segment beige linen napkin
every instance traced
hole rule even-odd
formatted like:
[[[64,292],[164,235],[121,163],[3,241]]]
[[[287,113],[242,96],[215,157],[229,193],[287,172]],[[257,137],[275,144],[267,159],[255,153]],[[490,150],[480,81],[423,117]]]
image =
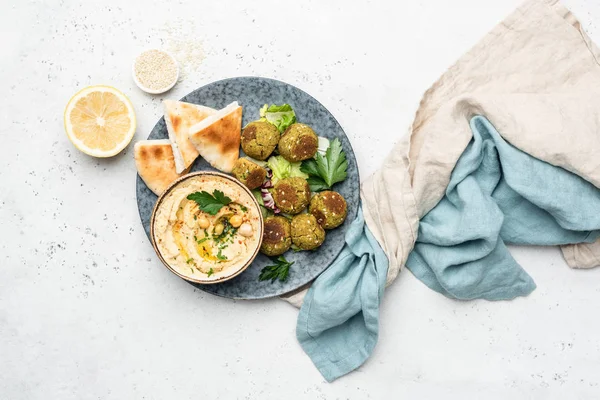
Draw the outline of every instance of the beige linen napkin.
[[[380,169],[363,183],[361,193],[366,224],[389,257],[388,285],[394,280],[406,261],[416,239],[419,220],[439,202],[443,196],[455,164],[471,139],[470,120],[475,115],[484,115],[509,143],[532,156],[570,171],[600,188],[600,52],[583,31],[577,19],[556,0],[528,0],[498,25],[454,65],[424,94],[408,135],[399,134],[399,142],[388,156]],[[576,268],[589,268],[600,265],[600,240],[593,243],[563,246],[562,251],[569,266]],[[299,307],[307,288],[284,298]]]

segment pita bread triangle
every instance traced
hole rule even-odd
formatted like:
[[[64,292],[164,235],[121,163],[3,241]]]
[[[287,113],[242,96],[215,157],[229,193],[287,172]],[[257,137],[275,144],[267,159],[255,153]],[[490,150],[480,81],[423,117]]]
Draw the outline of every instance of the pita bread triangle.
[[[136,143],[134,147],[134,156],[138,173],[149,189],[153,191],[156,195],[160,195],[167,189],[170,184],[182,175],[176,172],[175,161],[172,149],[171,142],[167,139],[162,140],[145,140]]]
[[[190,140],[194,145],[202,157],[210,163],[215,168],[228,173],[232,171],[234,164],[239,157],[239,151],[241,136],[242,114],[242,107],[237,102],[233,102],[223,109],[212,115],[190,128],[189,133]]]
[[[217,110],[203,106],[179,101],[163,100],[165,114],[164,117],[169,136],[173,149],[173,154],[175,158],[176,170],[179,173],[190,167],[197,157],[199,153],[189,139],[189,128],[217,112]]]

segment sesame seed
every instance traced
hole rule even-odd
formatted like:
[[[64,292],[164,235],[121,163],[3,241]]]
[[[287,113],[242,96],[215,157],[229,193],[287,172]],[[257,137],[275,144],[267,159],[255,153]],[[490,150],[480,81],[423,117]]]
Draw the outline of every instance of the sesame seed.
[[[134,69],[136,77],[143,87],[148,89],[155,90],[163,89],[173,84],[177,77],[177,66],[171,57],[165,52],[158,50],[151,50],[141,53],[136,59]]]

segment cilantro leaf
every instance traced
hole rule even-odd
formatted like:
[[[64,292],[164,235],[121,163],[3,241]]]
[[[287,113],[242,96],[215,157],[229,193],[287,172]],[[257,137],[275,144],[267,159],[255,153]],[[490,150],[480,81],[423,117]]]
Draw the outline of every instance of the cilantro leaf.
[[[259,277],[259,281],[271,280],[271,283],[278,279],[283,283],[287,278],[289,273],[289,269],[295,262],[288,262],[284,256],[280,256],[276,259],[271,259],[276,265],[265,266],[261,271]]]
[[[214,272],[212,267],[211,267],[208,272],[207,275],[207,277],[210,277]]]
[[[202,211],[206,212],[211,215],[216,215],[220,209],[224,206],[229,204],[232,200],[228,197],[224,195],[224,193],[218,190],[214,190],[212,195],[206,191],[196,192],[189,194],[186,199],[190,200],[195,201],[199,206]]]
[[[310,159],[302,162],[301,168],[301,171],[309,175],[310,176],[315,176],[319,177],[320,176],[316,160],[314,159]]]
[[[323,179],[317,176],[312,176],[307,179],[311,192],[318,192],[330,189],[330,188],[325,182]]]
[[[329,145],[324,155],[318,152],[314,159],[304,161],[301,167],[301,171],[309,175],[309,185],[311,185],[311,190],[316,191],[330,189],[333,185],[346,179],[348,163],[340,141],[336,137]]]
[[[330,187],[334,184],[345,180],[347,176],[347,170],[348,164],[345,153],[342,148],[341,142],[337,138],[332,141],[327,149],[325,157],[318,153],[317,158],[317,164],[319,164],[319,158],[327,162],[322,164],[326,165],[326,171],[325,176],[322,176],[324,180]]]

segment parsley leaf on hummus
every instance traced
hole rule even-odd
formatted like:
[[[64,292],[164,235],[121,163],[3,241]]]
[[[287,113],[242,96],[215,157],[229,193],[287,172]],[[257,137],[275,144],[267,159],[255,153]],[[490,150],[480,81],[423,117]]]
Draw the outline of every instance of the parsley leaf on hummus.
[[[186,199],[190,200],[195,201],[199,206],[202,211],[206,212],[211,215],[216,215],[222,207],[229,204],[232,200],[228,197],[220,190],[214,190],[212,195],[206,191],[196,192],[189,194]]]

